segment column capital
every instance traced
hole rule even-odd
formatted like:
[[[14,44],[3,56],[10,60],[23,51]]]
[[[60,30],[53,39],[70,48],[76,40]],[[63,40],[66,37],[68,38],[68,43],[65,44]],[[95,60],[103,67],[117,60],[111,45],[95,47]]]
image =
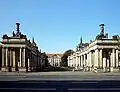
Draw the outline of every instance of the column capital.
[[[115,50],[119,50],[119,48],[115,48]]]
[[[5,48],[3,45],[0,47]]]
[[[103,48],[99,48],[99,50],[103,50]]]
[[[99,50],[103,48],[97,48],[93,50]]]
[[[114,47],[112,50],[113,51],[115,51]]]

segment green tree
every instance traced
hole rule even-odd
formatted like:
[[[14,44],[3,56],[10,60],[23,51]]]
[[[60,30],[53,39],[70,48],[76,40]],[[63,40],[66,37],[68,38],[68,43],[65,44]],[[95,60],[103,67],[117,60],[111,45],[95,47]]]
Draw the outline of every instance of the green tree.
[[[42,54],[41,52],[41,57],[42,61],[46,62],[45,63],[45,66],[48,66],[49,65],[48,58],[48,57],[44,51]]]
[[[65,52],[61,58],[61,60],[60,65],[63,66],[67,66],[68,65],[67,61],[68,63],[68,56],[70,56],[73,52],[74,54],[74,51],[70,49],[66,51]]]

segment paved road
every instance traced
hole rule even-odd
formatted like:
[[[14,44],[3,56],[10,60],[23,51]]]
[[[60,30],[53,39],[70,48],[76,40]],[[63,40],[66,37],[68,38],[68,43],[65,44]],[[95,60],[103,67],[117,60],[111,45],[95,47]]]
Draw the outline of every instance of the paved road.
[[[21,74],[15,73],[0,73],[0,92],[6,92],[10,91],[15,92],[27,92],[25,91],[34,92],[50,92],[48,91],[54,92],[58,91],[59,92],[95,92],[93,91],[102,92],[107,92],[105,91],[114,92],[120,92],[120,73],[108,73],[104,74],[100,73],[99,74],[91,73],[71,72],[51,72],[53,73],[47,72],[49,73],[19,73]]]
[[[20,92],[28,92],[26,91],[33,92],[50,92],[48,91],[53,92],[107,92],[105,91],[114,92],[120,92],[120,79],[119,81],[117,80],[118,81],[113,80],[112,82],[112,80],[102,81],[96,81],[92,80],[86,81],[73,81],[75,80],[67,81],[52,81],[46,80],[40,81],[36,80],[38,81],[33,80],[35,81],[30,80],[24,81],[26,80],[22,81],[24,80],[20,81],[0,81],[0,92],[17,92],[15,91]]]

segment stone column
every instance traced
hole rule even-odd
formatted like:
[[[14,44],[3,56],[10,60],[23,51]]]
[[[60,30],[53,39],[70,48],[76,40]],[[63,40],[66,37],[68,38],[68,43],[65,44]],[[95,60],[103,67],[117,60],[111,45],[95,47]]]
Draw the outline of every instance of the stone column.
[[[12,66],[12,51],[10,49],[10,61],[9,65]]]
[[[6,67],[8,67],[8,48],[6,48]]]
[[[84,65],[83,63],[84,67],[83,66],[84,72],[86,67],[86,62],[85,53],[84,55]]]
[[[89,64],[90,70],[91,72],[92,64],[92,52],[90,50],[89,55]]]
[[[78,57],[79,61],[78,59],[79,63],[79,69],[80,67],[80,56]]]
[[[107,68],[109,68],[110,64],[109,62],[111,61],[107,58],[107,63],[106,61],[107,65]]]
[[[116,49],[116,66],[118,69],[118,49]]]
[[[28,57],[28,67],[30,67],[30,61]]]
[[[104,51],[103,56],[103,71],[106,72],[106,56]]]
[[[73,67],[75,67],[75,59],[73,55]]]
[[[78,56],[76,56],[76,67],[78,67]]]
[[[13,51],[13,67],[15,67],[15,51]]]
[[[92,55],[93,59],[92,57],[92,69],[95,65],[95,52],[93,52]]]
[[[83,70],[83,56],[81,54],[81,67]]]
[[[68,67],[70,64],[70,58],[69,57],[71,56],[68,56]]]
[[[86,65],[89,66],[89,53],[87,53],[87,60]]]
[[[69,66],[71,67],[72,66],[71,63],[72,62],[70,58],[69,61]],[[60,61],[61,63],[61,58]]]
[[[100,50],[96,49],[95,52],[95,63],[94,61],[95,64],[96,69],[98,66],[98,51]]]
[[[115,49],[112,49],[112,59],[110,63],[111,63],[110,66],[111,64],[110,68],[111,73],[113,70],[114,65],[115,67]]]
[[[2,67],[6,66],[3,64],[5,64],[4,59],[5,59],[4,56],[4,48],[2,46]]]
[[[22,63],[21,60],[22,62],[21,57],[22,52],[21,54],[22,49],[20,47],[20,54],[19,52],[20,58],[20,63],[19,61],[20,64],[20,68]]]
[[[81,66],[81,56],[79,56],[79,69]]]
[[[100,49],[100,68],[103,68],[103,64],[102,53],[102,49]]]
[[[70,66],[70,55],[68,58],[68,66]]]
[[[87,62],[86,60],[87,71],[89,71],[89,53],[87,53]]]
[[[25,56],[26,52],[25,54],[25,48],[23,48],[23,67],[25,67],[25,60],[26,54]]]
[[[86,58],[85,60],[85,54],[84,56],[84,60],[83,64],[86,65],[85,62]]]

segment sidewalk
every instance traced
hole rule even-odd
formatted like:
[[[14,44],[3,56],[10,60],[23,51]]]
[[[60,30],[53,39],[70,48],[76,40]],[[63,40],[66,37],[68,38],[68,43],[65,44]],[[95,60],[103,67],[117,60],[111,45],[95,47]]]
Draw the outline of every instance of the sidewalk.
[[[105,75],[114,76],[112,75],[116,76],[114,75],[119,76],[120,76],[120,72],[115,72],[101,73],[88,72],[76,71],[74,72],[70,71],[67,71],[63,72],[34,72],[30,73],[22,72],[19,73],[15,72],[0,72],[0,76],[33,76],[46,75],[70,75],[68,76],[73,75],[80,75],[78,76],[84,75],[86,76],[89,75],[87,76],[91,75],[95,76],[96,75]]]

